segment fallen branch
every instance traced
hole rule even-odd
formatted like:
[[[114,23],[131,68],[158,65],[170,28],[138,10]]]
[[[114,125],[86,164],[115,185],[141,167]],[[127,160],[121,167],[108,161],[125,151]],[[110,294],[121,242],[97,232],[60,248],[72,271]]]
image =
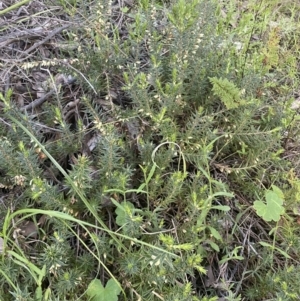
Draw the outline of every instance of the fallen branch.
[[[51,96],[56,92],[56,89],[52,89],[43,96],[37,99],[36,99],[29,104],[19,109],[22,111],[25,111],[36,108],[37,107],[41,105]],[[77,80],[74,78],[69,79],[66,83],[62,84],[62,86],[66,86],[74,83]]]

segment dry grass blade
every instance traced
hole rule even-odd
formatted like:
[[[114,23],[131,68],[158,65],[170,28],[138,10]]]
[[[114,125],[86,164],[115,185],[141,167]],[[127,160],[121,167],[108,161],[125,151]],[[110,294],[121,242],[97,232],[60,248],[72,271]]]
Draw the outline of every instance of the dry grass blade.
[[[0,16],[5,14],[13,10],[18,8],[23,5],[28,3],[29,2],[31,1],[29,0],[24,0],[19,2],[18,2],[1,11],[0,12]]]

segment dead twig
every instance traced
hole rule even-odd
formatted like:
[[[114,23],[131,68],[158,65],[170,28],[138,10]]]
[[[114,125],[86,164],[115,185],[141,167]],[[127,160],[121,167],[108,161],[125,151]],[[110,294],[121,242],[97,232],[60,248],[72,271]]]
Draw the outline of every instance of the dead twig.
[[[52,89],[43,96],[37,99],[36,99],[29,104],[25,106],[20,109],[22,112],[25,111],[36,108],[37,107],[41,105],[51,96],[58,90],[56,89]],[[62,84],[62,86],[66,86],[74,83],[77,80],[74,78],[71,79],[66,82],[67,83]]]
[[[37,99],[36,99],[29,104],[25,106],[20,109],[22,111],[26,111],[30,109],[33,109],[43,104],[48,98],[54,94],[55,90],[56,89],[53,89],[51,90],[43,96]]]
[[[71,24],[68,24],[54,30],[42,40],[36,43],[30,47],[20,55],[20,59],[21,58],[29,54],[34,50],[40,46],[45,43],[49,40],[54,36],[64,30],[68,28]]]

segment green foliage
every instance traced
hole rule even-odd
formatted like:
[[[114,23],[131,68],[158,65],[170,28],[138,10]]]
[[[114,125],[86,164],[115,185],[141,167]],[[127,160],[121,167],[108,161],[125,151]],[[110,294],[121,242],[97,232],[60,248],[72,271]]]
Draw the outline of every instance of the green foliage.
[[[94,279],[89,285],[87,291],[87,295],[91,298],[88,300],[95,301],[117,301],[118,299],[118,295],[120,294],[121,290],[119,285],[116,281],[112,279],[108,280],[108,281],[105,287],[104,288],[100,280],[96,279]]]
[[[225,105],[226,109],[232,109],[237,108],[242,105],[246,103],[246,102],[241,99],[241,93],[239,89],[232,83],[227,79],[218,79],[214,77],[215,78],[210,78],[211,83],[213,84],[213,88],[212,89],[214,93],[214,95],[217,95]]]
[[[171,14],[170,12],[168,15],[169,19],[173,25],[177,28],[179,32],[183,32],[193,26],[196,21],[197,21],[198,17],[197,8],[200,1],[196,0],[194,0],[187,4],[184,0],[180,0],[172,6]]]
[[[293,259],[299,257],[300,248],[298,223],[300,189],[298,160],[294,159],[299,147],[299,116],[293,107],[294,91],[299,86],[297,57],[299,40],[290,16],[296,17],[295,8],[289,8],[288,18],[281,19],[283,6],[275,1],[248,1],[242,5],[237,1],[192,0],[164,1],[145,0],[121,7],[103,0],[91,4],[86,18],[68,34],[62,36],[80,45],[65,57],[77,57],[72,64],[52,67],[58,73],[76,71],[78,93],[75,111],[64,113],[72,104],[66,102],[68,92],[57,91],[54,97],[31,112],[20,111],[13,90],[0,94],[0,116],[4,126],[0,128],[0,206],[1,236],[3,243],[0,266],[0,300],[144,300],[148,301],[169,300],[213,301],[222,296],[227,300],[300,299],[296,279],[298,268],[292,265]],[[79,1],[59,1],[68,16],[86,16],[86,4]]]
[[[261,278],[256,285],[256,288],[252,288],[247,290],[246,294],[249,300],[260,300],[263,298],[268,298],[272,297],[277,300],[285,300],[290,301],[298,299],[300,295],[299,286],[296,284],[297,280],[297,274],[300,268],[293,265],[289,265],[279,269],[275,272],[269,270],[264,279]],[[263,290],[263,286],[267,287],[267,290]]]
[[[278,222],[281,216],[284,212],[283,201],[284,203],[284,195],[282,191],[277,187],[274,185],[272,185],[272,190],[269,190],[265,191],[265,197],[266,203],[260,200],[259,201],[255,201],[253,206],[256,211],[256,213],[260,216],[266,221],[273,221],[271,220]]]

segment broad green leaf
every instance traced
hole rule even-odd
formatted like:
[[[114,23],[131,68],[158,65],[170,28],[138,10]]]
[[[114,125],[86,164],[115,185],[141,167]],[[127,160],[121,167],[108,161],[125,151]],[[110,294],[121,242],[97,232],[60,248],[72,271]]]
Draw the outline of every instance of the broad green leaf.
[[[225,205],[215,205],[217,206],[212,206],[211,209],[214,209],[227,212],[230,211],[231,208],[229,206]]]
[[[99,279],[95,279],[93,280],[92,280],[88,287],[87,291],[87,295],[92,299],[90,300],[96,301],[97,296],[103,292],[104,288],[100,280]]]
[[[51,291],[50,287],[48,287],[45,292],[44,294],[44,298],[43,301],[48,301],[50,296],[51,296]]]
[[[126,217],[132,215],[134,210],[135,209],[133,204],[129,202],[122,202],[120,205],[115,211],[117,215],[116,222],[118,226],[122,226],[127,223],[125,222],[127,221]]]
[[[266,202],[260,201],[255,201],[253,206],[256,211],[256,213],[266,221],[272,221],[272,220],[276,222],[279,221],[281,216],[284,212],[284,207],[282,206],[284,201],[284,197],[283,193],[279,188],[274,185],[272,185],[272,190],[267,190],[265,193],[265,198]]]
[[[217,244],[212,241],[208,240],[207,242],[215,251],[220,252],[220,250]]]
[[[106,298],[102,299],[106,301],[111,301],[118,300],[117,296],[120,294],[121,290],[120,286],[115,280],[111,279],[107,282],[105,289],[105,294]]]
[[[213,194],[213,197],[217,197],[220,196],[232,198],[234,197],[234,194],[228,192],[222,191],[223,192],[218,192]],[[215,181],[216,184],[219,184],[219,182]]]
[[[35,293],[35,297],[36,301],[41,301],[43,296],[42,290],[41,286],[38,286],[36,289]]]
[[[41,286],[42,284],[43,278],[45,277],[46,273],[46,265],[44,265],[39,276],[38,281],[38,285]]]
[[[273,190],[278,196],[279,197],[282,199],[284,199],[284,194],[281,189],[274,185],[272,185],[272,188]]]
[[[217,230],[212,227],[208,227],[210,231],[212,236],[218,240],[222,240],[221,236]]]
[[[107,282],[106,286],[104,287],[99,279],[94,279],[89,285],[87,290],[87,294],[90,298],[91,301],[118,301],[118,296],[121,291],[121,289],[119,285],[115,280],[111,279]]]
[[[272,248],[274,247],[270,244],[265,242],[259,242],[259,244],[265,247],[269,247]]]

